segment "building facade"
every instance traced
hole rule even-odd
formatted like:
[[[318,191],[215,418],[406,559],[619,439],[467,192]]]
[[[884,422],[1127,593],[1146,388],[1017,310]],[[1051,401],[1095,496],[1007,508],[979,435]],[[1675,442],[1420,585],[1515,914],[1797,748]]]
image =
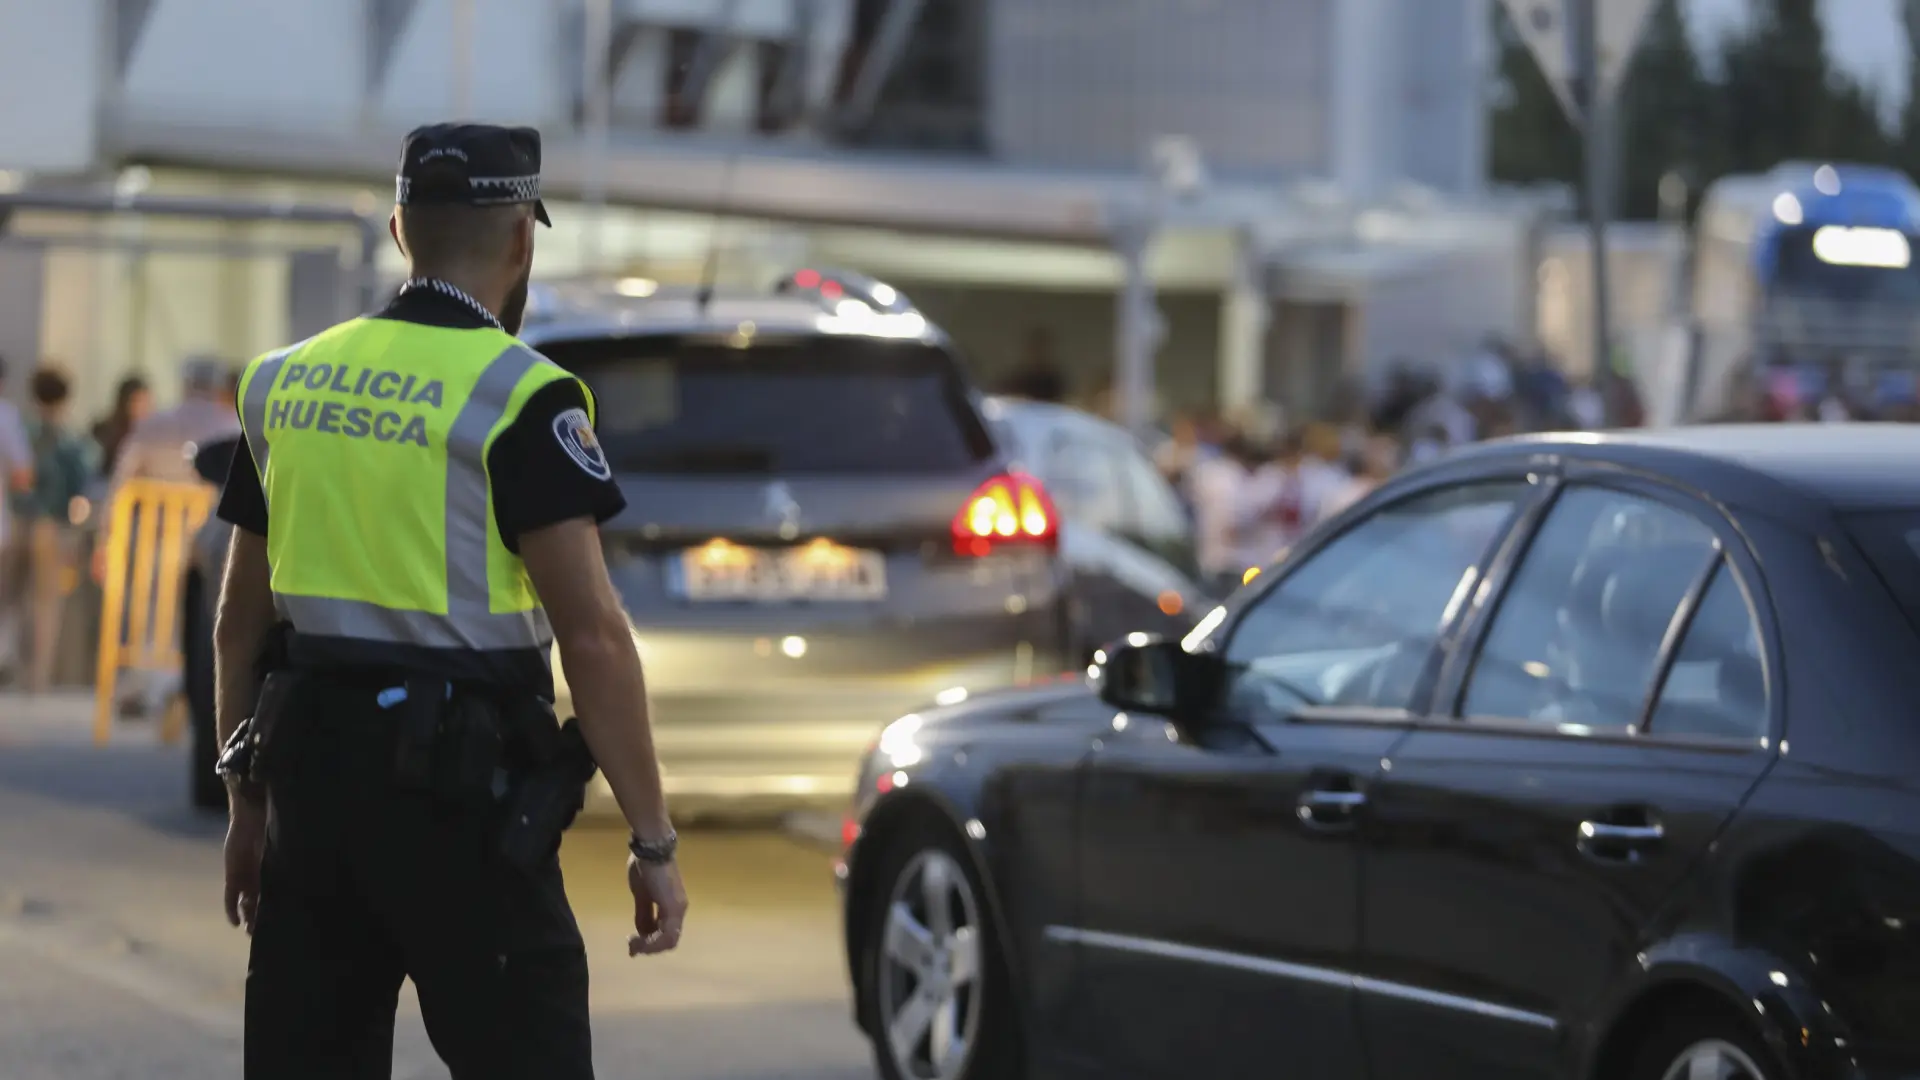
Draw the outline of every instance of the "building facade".
[[[1104,385],[1122,337],[1114,292],[1132,271],[1152,279],[1165,329],[1156,349],[1162,398],[1189,405],[1314,396],[1327,374],[1361,372],[1411,343],[1467,347],[1485,331],[1518,329],[1525,317],[1528,270],[1485,274],[1517,250],[1511,217],[1483,202],[1489,0],[61,0],[0,0],[0,188],[178,195],[248,204],[326,203],[384,216],[400,134],[417,123],[461,115],[542,128],[557,226],[544,240],[537,272],[691,279],[713,260],[726,280],[752,283],[806,260],[854,266],[901,284],[956,334],[985,379],[1017,362],[1026,327],[1047,327],[1084,386]],[[348,307],[355,264],[351,229],[20,213],[0,236],[0,275],[41,284],[0,303],[0,352],[56,353],[90,371],[165,370],[185,351],[248,355]],[[1442,311],[1439,338],[1418,328],[1424,310]]]

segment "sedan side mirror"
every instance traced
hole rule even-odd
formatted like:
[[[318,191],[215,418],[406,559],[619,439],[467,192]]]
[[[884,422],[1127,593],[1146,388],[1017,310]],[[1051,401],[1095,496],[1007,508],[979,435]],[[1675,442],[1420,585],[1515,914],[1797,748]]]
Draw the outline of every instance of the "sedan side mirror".
[[[224,484],[239,442],[239,437],[230,437],[207,443],[199,447],[194,455],[193,466],[198,475],[208,482],[217,486]]]
[[[1189,653],[1177,641],[1137,634],[1099,651],[1091,673],[1101,701],[1119,710],[1164,716],[1179,722],[1190,722],[1204,716],[1216,701],[1225,668],[1222,660],[1210,653]]]

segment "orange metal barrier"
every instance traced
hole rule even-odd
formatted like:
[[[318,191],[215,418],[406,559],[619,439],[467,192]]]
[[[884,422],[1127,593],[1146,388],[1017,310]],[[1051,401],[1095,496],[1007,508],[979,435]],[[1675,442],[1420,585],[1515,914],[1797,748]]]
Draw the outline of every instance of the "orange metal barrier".
[[[121,670],[129,668],[156,673],[181,672],[183,665],[179,626],[180,590],[190,543],[211,510],[215,492],[207,485],[138,480],[126,483],[117,493],[109,512],[99,647],[94,742],[103,745],[110,736],[116,685]],[[163,724],[162,735],[168,742],[179,737],[181,725],[176,717]]]

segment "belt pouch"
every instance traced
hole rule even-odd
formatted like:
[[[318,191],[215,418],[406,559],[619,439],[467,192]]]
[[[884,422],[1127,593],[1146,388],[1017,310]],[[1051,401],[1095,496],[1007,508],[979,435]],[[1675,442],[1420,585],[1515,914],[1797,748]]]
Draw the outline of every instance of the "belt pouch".
[[[396,786],[403,790],[429,792],[434,789],[436,750],[446,709],[448,687],[444,680],[408,678],[404,684],[406,697],[397,704],[394,779]]]
[[[528,698],[504,707],[502,725],[515,760],[526,768],[540,768],[556,758],[563,750],[560,727],[550,704],[536,699]]]
[[[450,704],[443,728],[441,751],[437,758],[437,788],[442,799],[462,805],[483,805],[492,799],[494,774],[502,760],[502,737],[499,711],[493,702],[480,695],[457,695]]]
[[[262,681],[250,725],[250,739],[252,750],[250,755],[249,776],[253,781],[264,783],[271,781],[277,758],[277,750],[285,741],[285,730],[289,725],[291,712],[297,707],[295,691],[299,673],[287,670],[269,672]]]

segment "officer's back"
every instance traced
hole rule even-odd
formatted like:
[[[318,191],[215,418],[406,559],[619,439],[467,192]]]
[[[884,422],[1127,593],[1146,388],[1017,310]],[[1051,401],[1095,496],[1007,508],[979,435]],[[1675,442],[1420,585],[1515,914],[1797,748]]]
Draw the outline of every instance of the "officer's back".
[[[556,849],[598,761],[634,830],[628,877],[637,901],[632,953],[674,948],[686,907],[647,722],[641,667],[602,559],[596,526],[625,507],[592,430],[594,400],[584,384],[514,339],[524,308],[539,203],[539,137],[533,130],[438,124],[408,136],[391,229],[413,272],[389,307],[253,361],[239,384],[242,440],[218,512],[236,526],[216,629],[222,769],[233,792],[226,865],[228,917],[254,933],[247,997],[247,1071],[250,1078],[387,1076],[395,998],[402,977],[415,981],[431,1037],[457,1079],[591,1076],[584,949],[561,883]],[[548,657],[557,640],[581,720],[557,727]],[[256,705],[254,663],[265,657]]]

